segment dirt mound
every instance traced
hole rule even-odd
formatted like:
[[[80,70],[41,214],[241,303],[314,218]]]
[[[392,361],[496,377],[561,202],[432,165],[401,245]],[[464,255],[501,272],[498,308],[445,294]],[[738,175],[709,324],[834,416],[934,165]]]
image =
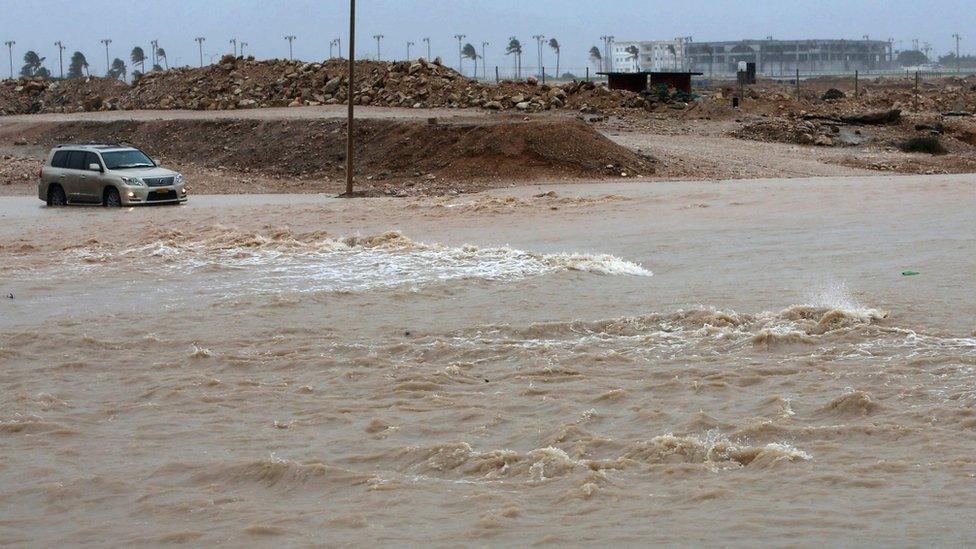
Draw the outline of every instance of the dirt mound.
[[[39,78],[3,81],[0,85],[0,115],[17,114],[30,114],[48,112],[68,112],[110,110],[118,108],[119,99],[130,86],[114,78],[100,78],[95,77],[65,80],[48,80]]]
[[[371,188],[411,188],[410,194],[445,192],[458,187],[457,182],[476,181],[481,188],[493,186],[493,181],[513,182],[537,179],[627,177],[654,173],[653,161],[610,141],[586,124],[574,119],[518,121],[432,125],[422,121],[362,120],[356,126],[357,177]],[[345,149],[345,122],[340,120],[279,120],[269,121],[240,119],[236,120],[196,120],[39,123],[17,130],[16,135],[30,140],[37,151],[63,142],[124,142],[136,144],[151,154],[177,166],[188,164],[209,169],[225,169],[274,177],[340,179],[344,173]]]
[[[73,112],[78,110],[149,109],[227,110],[346,103],[348,68],[345,61],[338,59],[315,63],[281,60],[256,60],[226,56],[220,63],[200,68],[185,68],[147,73],[131,86],[115,80],[94,78],[53,82],[41,79],[12,81],[0,88],[0,111],[4,114],[27,114],[43,112]],[[468,78],[438,62],[416,61],[389,62],[357,61],[355,103],[361,105],[416,108],[478,108],[535,112],[563,108],[583,109],[636,108],[645,106],[643,98],[630,92],[612,91],[592,83],[576,82],[558,86],[540,85],[537,81],[491,84]]]

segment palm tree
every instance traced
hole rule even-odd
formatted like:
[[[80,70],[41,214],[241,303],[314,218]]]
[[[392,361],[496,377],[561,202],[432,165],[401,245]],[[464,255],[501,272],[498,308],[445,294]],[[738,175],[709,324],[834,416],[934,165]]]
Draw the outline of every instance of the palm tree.
[[[109,73],[110,76],[125,81],[127,74],[127,67],[123,60],[115,58],[112,63]]]
[[[516,74],[517,79],[521,79],[521,61],[522,47],[520,41],[515,37],[510,37],[510,42],[506,49],[506,55],[513,55],[515,60]]]
[[[156,54],[157,52],[157,58],[163,60],[167,71],[168,69],[168,61],[165,50],[161,47],[157,47]]]
[[[630,58],[634,60],[635,66],[635,72],[640,72],[639,61],[638,63],[639,57],[639,49],[634,45],[630,45],[624,50],[629,54]]]
[[[46,71],[43,67],[43,62],[46,58],[37,56],[39,55],[34,51],[29,51],[23,56],[24,64],[20,72],[21,76],[29,78],[36,76],[44,76],[41,72],[42,70]]]
[[[145,73],[145,64],[146,58],[145,53],[141,47],[136,46],[133,49],[130,56],[130,59],[133,64],[140,64],[141,73]]]
[[[83,53],[76,51],[72,55],[67,76],[69,78],[81,78],[83,74],[88,72],[88,63]]]
[[[601,50],[597,46],[593,46],[589,51],[589,58],[591,62],[598,68],[602,67],[603,60]]]
[[[555,51],[557,58],[556,74],[556,78],[559,78],[560,74],[560,62],[561,46],[556,38],[551,38],[548,43],[549,47]]]
[[[475,48],[472,44],[468,43],[463,46],[461,52],[462,57],[473,60],[475,69],[474,70],[474,78],[477,79],[477,69],[479,56]]]

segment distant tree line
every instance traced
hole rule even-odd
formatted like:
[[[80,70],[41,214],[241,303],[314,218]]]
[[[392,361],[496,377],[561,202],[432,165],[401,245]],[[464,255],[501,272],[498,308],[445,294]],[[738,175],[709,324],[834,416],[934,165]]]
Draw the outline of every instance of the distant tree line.
[[[37,52],[32,50],[25,53],[23,60],[24,63],[20,71],[20,76],[26,78],[52,78],[50,70],[43,66],[46,58],[39,56]],[[90,77],[90,67],[86,57],[81,51],[75,51],[70,58],[67,72],[64,76],[68,79]],[[139,70],[133,71],[132,76],[135,81],[144,74],[147,58],[143,49],[137,46],[130,52],[130,60],[133,65],[139,65]],[[116,57],[112,62],[107,72],[107,76],[125,81],[128,76],[128,68],[124,60]],[[156,71],[168,70],[168,60],[164,48],[157,48],[156,57],[163,65],[156,63],[151,70]]]

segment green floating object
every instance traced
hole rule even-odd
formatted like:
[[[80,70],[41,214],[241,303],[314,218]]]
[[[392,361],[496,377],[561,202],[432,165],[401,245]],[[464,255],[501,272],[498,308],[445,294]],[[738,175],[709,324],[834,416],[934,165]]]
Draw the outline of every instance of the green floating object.
[[[909,271],[911,270],[907,271],[903,271],[901,274],[904,276],[915,276],[920,275],[920,273],[915,271]]]

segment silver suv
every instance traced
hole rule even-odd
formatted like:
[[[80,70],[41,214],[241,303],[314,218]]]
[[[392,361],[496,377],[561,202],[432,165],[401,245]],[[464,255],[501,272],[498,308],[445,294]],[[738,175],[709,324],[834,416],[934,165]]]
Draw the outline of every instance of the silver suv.
[[[97,144],[81,145],[61,145],[53,149],[41,169],[37,196],[51,206],[63,206],[69,204],[99,204],[110,207],[145,204],[182,203],[188,199],[185,182],[181,174],[158,166],[149,156],[137,148],[121,145]]]

